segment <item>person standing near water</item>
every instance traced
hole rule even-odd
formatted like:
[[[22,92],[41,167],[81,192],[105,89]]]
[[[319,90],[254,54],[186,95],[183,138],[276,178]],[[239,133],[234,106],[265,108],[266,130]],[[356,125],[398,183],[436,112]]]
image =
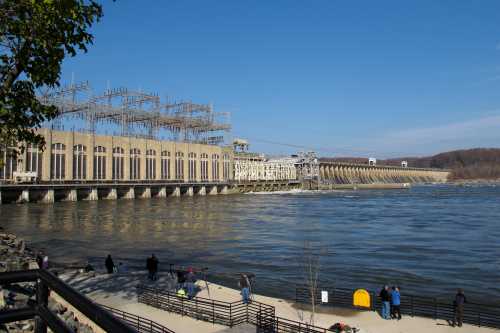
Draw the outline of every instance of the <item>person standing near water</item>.
[[[457,325],[460,327],[462,326],[463,322],[464,304],[468,302],[467,301],[466,298],[462,289],[458,289],[455,297],[454,304],[455,317],[454,319],[453,326]]]
[[[248,278],[246,274],[241,273],[239,282],[239,286],[241,289],[242,300],[244,304],[248,304],[250,300],[250,283]]]
[[[152,265],[152,257],[148,257],[146,261],[146,266],[148,273],[148,278],[149,280],[153,280]]]
[[[390,319],[390,301],[389,288],[386,284],[383,289],[381,291],[379,295],[382,305],[381,314],[384,319]]]
[[[391,300],[391,308],[392,310],[391,317],[395,319],[401,320],[401,315],[400,304],[400,294],[399,287],[395,286],[392,287]]]
[[[36,261],[37,263],[39,268],[41,269],[42,267],[43,262],[43,258],[44,256],[42,251],[40,250],[37,255],[36,257]]]
[[[105,265],[108,274],[112,274],[114,270],[115,266],[110,254],[109,253],[105,261]]]
[[[153,254],[152,253],[151,260],[151,266],[152,280],[155,281],[156,281],[158,277],[157,277],[159,261],[155,255]]]
[[[196,279],[192,268],[190,266],[188,269],[188,272],[186,276],[186,283],[188,298],[190,299],[194,297],[195,293],[195,283]]]

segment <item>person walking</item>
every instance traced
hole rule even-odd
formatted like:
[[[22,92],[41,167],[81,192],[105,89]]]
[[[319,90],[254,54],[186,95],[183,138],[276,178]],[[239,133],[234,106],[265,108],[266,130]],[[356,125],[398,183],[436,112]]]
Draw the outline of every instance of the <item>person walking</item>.
[[[242,300],[244,304],[249,304],[250,300],[250,283],[247,275],[242,273],[240,275],[239,286],[241,289]]]
[[[400,292],[399,287],[395,286],[392,287],[391,298],[391,311],[392,309],[391,318],[401,320],[402,316],[401,315],[400,305],[401,303]]]
[[[379,295],[382,304],[381,315],[383,319],[390,319],[390,301],[389,288],[386,284],[381,291]]]
[[[455,314],[454,319],[453,326],[457,325],[460,327],[462,326],[463,322],[464,304],[468,302],[467,301],[464,293],[462,289],[458,289],[455,297],[454,304],[454,310]]]
[[[115,266],[110,254],[109,253],[105,261],[105,265],[108,274],[112,274],[114,270]]]
[[[189,299],[193,298],[195,295],[195,284],[196,278],[192,268],[190,266],[188,269],[188,272],[186,276],[186,282],[187,294]]]

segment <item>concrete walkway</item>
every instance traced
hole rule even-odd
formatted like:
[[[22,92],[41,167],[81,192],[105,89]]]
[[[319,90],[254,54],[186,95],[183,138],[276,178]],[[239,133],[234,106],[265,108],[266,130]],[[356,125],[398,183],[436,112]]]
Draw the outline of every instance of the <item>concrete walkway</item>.
[[[109,275],[105,274],[93,276],[75,273],[62,275],[61,278],[78,290],[97,302],[144,317],[159,323],[178,333],[190,333],[194,332],[207,333],[236,332],[240,333],[255,332],[255,327],[251,325],[240,325],[231,329],[225,326],[196,320],[192,318],[171,313],[137,302],[136,287],[139,283],[148,284],[161,289],[165,289],[172,284],[165,274],[154,283],[147,281],[145,272],[133,272],[135,273],[117,274]],[[347,309],[337,309],[329,308],[315,314],[315,325],[326,328],[337,322],[341,322],[360,329],[360,333],[450,333],[454,332],[475,333],[499,333],[499,330],[468,325],[458,328],[450,327],[446,321],[417,317],[404,317],[399,321],[381,319],[379,315],[372,311],[358,311]],[[303,321],[309,319],[310,313],[299,309],[290,301],[258,295],[255,295],[255,300],[275,307],[277,316],[298,321]],[[230,302],[241,299],[239,291],[215,284],[209,282],[210,297],[204,282],[199,284],[200,292],[197,296]]]

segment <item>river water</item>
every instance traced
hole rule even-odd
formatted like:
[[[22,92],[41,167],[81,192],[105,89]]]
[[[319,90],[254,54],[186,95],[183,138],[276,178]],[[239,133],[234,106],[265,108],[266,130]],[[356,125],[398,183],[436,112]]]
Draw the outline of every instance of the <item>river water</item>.
[[[258,292],[273,296],[293,298],[295,284],[304,281],[304,246],[314,249],[314,258],[319,258],[321,284],[332,286],[375,289],[386,283],[400,285],[405,292],[430,296],[451,297],[456,287],[463,287],[471,298],[491,302],[500,301],[500,186],[416,186],[409,190],[274,193],[139,200],[128,200],[46,204],[0,205],[0,225],[7,230],[25,238],[36,248],[45,248],[52,260],[70,262],[88,260],[98,268],[102,268],[105,255],[111,252],[116,262],[123,261],[131,269],[142,269],[145,265],[145,258],[153,252],[160,258],[160,269],[168,270],[167,262],[209,268],[210,279],[236,288],[236,272],[254,272]]]

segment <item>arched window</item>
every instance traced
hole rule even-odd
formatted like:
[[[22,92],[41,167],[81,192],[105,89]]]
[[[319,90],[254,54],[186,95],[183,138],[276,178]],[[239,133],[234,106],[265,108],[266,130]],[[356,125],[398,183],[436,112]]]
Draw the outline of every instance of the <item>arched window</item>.
[[[106,148],[102,146],[96,146],[94,147],[93,170],[93,178],[97,180],[102,180],[106,178]]]
[[[212,181],[216,181],[219,180],[219,155],[217,154],[212,154]]]
[[[195,181],[196,179],[196,153],[191,152],[191,153],[188,154],[188,160],[189,158],[188,165],[188,179],[191,181]]]
[[[124,179],[124,149],[120,147],[114,147],[113,149],[112,170],[112,179],[116,180],[123,179]]]
[[[140,179],[140,150],[135,148],[130,150],[130,179],[135,180]]]
[[[207,181],[208,179],[208,154],[204,153],[203,153],[200,155],[201,159],[201,180],[203,181]]]
[[[161,178],[164,179],[169,179],[171,178],[170,173],[170,167],[171,161],[170,163],[171,153],[168,151],[162,151],[161,154]]]
[[[175,163],[175,174],[176,180],[183,180],[184,178],[184,153],[180,152],[176,152],[175,155],[176,158]]]
[[[42,175],[42,152],[37,145],[31,144],[29,144],[26,151],[26,161],[25,170],[28,172],[35,172],[36,174],[39,179]]]
[[[87,155],[86,146],[82,145],[83,144],[78,144],[73,147],[73,179],[76,180],[81,180],[86,179],[87,173],[86,175]]]
[[[13,177],[13,172],[17,170],[17,160],[14,153],[14,148],[8,147],[4,145],[0,145],[0,160],[4,163],[0,163],[0,180],[11,180]]]
[[[227,181],[228,180],[230,179],[230,158],[229,154],[225,153],[224,155],[223,153],[223,179]]]
[[[51,179],[60,180],[65,179],[65,162],[66,146],[61,143],[54,143],[51,147]]]
[[[151,180],[156,179],[156,151],[152,149],[150,149],[146,151],[146,179]]]

